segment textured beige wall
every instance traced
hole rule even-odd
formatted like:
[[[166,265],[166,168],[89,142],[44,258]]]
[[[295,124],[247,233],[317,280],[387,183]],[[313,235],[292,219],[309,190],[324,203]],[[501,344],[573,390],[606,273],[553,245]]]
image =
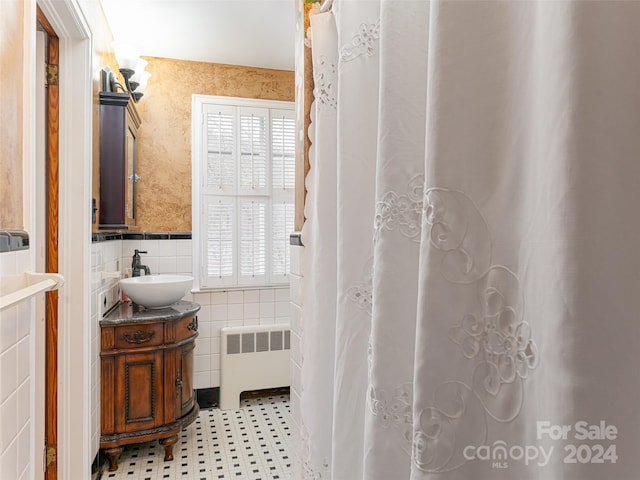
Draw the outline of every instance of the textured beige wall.
[[[191,231],[191,95],[197,94],[294,101],[294,72],[160,58],[145,58],[150,62],[146,69],[152,74],[145,95],[137,105],[142,121],[138,139],[138,165],[137,172],[141,179],[138,184],[137,203],[137,225],[141,231]]]
[[[22,166],[22,145],[23,59],[23,38],[24,6],[22,1],[14,0],[0,1],[0,165],[0,229],[23,229]]]

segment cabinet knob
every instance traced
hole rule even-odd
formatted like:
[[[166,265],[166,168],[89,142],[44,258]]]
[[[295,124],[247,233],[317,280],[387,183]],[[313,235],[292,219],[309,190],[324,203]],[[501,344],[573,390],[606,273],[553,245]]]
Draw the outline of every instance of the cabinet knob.
[[[140,176],[134,173],[134,174],[129,176],[128,179],[134,181],[132,182],[136,182],[140,180],[141,178]]]

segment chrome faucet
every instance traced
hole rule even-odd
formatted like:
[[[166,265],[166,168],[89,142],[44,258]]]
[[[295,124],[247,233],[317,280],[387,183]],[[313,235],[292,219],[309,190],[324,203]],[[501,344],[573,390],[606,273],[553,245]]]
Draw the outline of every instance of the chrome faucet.
[[[140,270],[144,270],[146,276],[151,274],[149,267],[141,264],[140,254],[146,254],[148,251],[140,251],[135,248],[132,263],[132,276],[135,277],[140,276]]]

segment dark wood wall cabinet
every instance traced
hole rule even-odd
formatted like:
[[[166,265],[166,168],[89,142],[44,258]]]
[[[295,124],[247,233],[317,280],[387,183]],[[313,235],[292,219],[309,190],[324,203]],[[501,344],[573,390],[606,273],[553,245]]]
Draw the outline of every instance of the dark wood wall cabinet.
[[[142,122],[129,93],[105,92],[100,92],[100,194],[99,229],[127,229],[136,225],[136,183],[139,178],[136,171],[137,134]]]
[[[100,446],[109,460],[111,472],[117,470],[119,456],[123,450],[123,445],[159,439],[165,450],[165,461],[173,460],[173,446],[178,440],[178,435],[181,429],[195,420],[199,411],[193,388],[193,353],[198,332],[197,310],[201,307],[195,303],[182,301],[170,307],[156,310],[148,310],[141,307],[122,304],[100,322],[101,332],[101,431]]]

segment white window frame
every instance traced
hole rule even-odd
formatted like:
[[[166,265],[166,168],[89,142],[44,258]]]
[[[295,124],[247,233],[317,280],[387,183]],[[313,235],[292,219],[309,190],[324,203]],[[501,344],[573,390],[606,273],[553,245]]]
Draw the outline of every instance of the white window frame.
[[[271,122],[272,114],[279,115],[285,114],[295,118],[295,103],[291,102],[203,95],[192,95],[192,218],[194,291],[227,290],[235,288],[243,289],[248,288],[279,286],[288,283],[288,272],[284,275],[271,275],[272,227],[270,219],[272,204],[288,199],[293,205],[295,187],[283,192],[271,188],[272,182]],[[202,222],[203,216],[212,192],[207,190],[205,168],[206,152],[204,126],[204,109],[211,105],[219,106],[225,112],[236,108],[239,115],[254,112],[267,113],[267,187],[253,193],[258,201],[267,201],[266,240],[267,244],[266,261],[267,275],[251,278],[239,279],[239,224],[235,224],[234,239],[234,277],[207,283],[206,261],[207,249],[206,226]],[[237,193],[225,198],[236,198],[235,209],[237,218],[241,199],[251,197],[239,186],[239,172],[236,176]],[[239,124],[237,124],[234,136],[239,137]],[[219,191],[216,195],[227,195],[228,191]]]

